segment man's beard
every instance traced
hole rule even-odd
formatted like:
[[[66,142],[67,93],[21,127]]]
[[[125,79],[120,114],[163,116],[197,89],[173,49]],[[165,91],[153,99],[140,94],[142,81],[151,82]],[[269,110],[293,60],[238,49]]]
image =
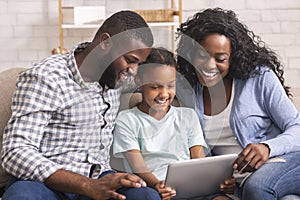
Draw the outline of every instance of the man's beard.
[[[109,65],[103,73],[99,81],[100,85],[103,87],[107,86],[110,89],[116,88],[115,87],[116,78],[117,78],[114,70],[112,66],[113,65]]]

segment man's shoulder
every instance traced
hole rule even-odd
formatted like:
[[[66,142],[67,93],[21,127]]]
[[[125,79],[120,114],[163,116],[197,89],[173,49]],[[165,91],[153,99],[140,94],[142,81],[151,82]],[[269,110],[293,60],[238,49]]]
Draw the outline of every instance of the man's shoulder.
[[[60,78],[64,76],[69,76],[69,71],[70,71],[66,57],[67,56],[61,55],[55,55],[48,57],[34,64],[34,66],[25,71],[20,74],[20,76],[24,78],[28,77],[32,77],[41,78],[44,80],[49,79],[57,81]]]

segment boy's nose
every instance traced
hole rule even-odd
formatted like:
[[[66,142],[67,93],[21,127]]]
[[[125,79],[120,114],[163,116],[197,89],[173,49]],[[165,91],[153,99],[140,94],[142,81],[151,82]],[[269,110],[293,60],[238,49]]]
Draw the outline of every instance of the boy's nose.
[[[169,93],[167,88],[163,87],[161,90],[160,95],[162,97],[168,97]]]

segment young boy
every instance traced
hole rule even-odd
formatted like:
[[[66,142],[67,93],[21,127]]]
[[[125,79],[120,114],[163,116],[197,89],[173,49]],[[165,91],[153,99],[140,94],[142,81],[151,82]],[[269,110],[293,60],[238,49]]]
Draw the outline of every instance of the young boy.
[[[117,118],[114,133],[114,141],[113,150],[115,156],[123,158],[125,169],[138,175],[145,180],[148,186],[157,190],[163,199],[168,199],[176,195],[176,191],[169,188],[165,188],[164,183],[168,164],[180,160],[187,160],[191,158],[196,158],[205,157],[205,155],[203,147],[207,147],[203,135],[196,113],[193,109],[182,107],[175,107],[171,106],[176,92],[176,62],[172,53],[162,48],[153,48],[150,54],[144,63],[139,66],[138,72],[135,80],[138,87],[142,94],[142,101],[134,108],[120,112]]]

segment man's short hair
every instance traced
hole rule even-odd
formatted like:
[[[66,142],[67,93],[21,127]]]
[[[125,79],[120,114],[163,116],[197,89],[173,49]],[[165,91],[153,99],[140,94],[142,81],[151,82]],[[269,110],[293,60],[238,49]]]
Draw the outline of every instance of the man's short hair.
[[[131,38],[137,39],[144,43],[146,45],[150,47],[153,45],[153,36],[151,30],[143,18],[138,14],[132,11],[120,11],[107,18],[97,32],[95,36],[94,40],[100,38],[101,34],[106,33],[107,33],[111,36],[130,30],[130,33],[126,35],[126,32],[125,34],[129,39],[133,39]]]

